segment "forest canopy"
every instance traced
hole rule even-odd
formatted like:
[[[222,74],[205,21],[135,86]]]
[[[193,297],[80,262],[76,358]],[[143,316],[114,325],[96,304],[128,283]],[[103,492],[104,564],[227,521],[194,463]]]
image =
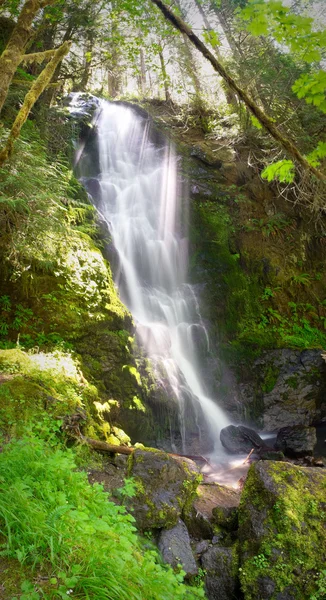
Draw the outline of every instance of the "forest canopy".
[[[221,122],[230,128],[234,137],[243,137],[256,127],[256,137],[264,151],[256,160],[264,179],[278,181],[282,188],[301,198],[315,210],[322,209],[326,177],[324,171],[326,148],[325,136],[326,90],[325,58],[326,36],[319,3],[298,1],[289,6],[278,0],[175,0],[169,3],[158,0],[114,0],[110,2],[99,0],[25,0],[2,0],[1,5],[3,24],[0,90],[0,109],[14,98],[18,99],[16,119],[0,156],[1,164],[7,159],[24,122],[41,94],[43,105],[50,105],[69,92],[88,91],[110,99],[128,99],[140,101],[161,100],[175,107],[175,112],[190,111],[209,137],[221,136]],[[19,106],[27,91],[25,102]]]

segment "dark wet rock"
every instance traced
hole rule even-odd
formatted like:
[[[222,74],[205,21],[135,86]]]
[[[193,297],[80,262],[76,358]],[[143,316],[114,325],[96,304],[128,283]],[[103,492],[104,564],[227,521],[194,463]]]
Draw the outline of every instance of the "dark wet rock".
[[[260,597],[263,598],[271,598],[274,592],[275,588],[275,583],[272,579],[267,576],[263,577],[259,577],[257,581],[257,582],[259,589]]]
[[[164,452],[155,449],[137,450],[130,456],[128,474],[135,479],[137,492],[135,497],[130,500],[130,504],[133,508],[133,514],[136,520],[138,527],[142,530],[168,528],[174,527],[186,506],[191,504],[201,477],[198,472],[196,464],[189,460],[176,459]]]
[[[284,452],[288,456],[294,458],[298,458],[311,455],[312,457],[314,448],[317,442],[316,431],[315,427],[308,427],[297,425],[298,426],[283,427],[278,433],[275,445],[275,448]]]
[[[259,428],[265,431],[277,431],[284,426],[301,425],[309,426],[313,423],[322,421],[326,414],[326,363],[322,359],[320,350],[313,350],[299,351],[288,349],[280,349],[265,352],[249,366],[247,378],[240,385],[233,388],[230,401],[230,408],[239,415],[242,411],[253,420]]]
[[[220,433],[220,439],[223,446],[228,452],[236,454],[249,453],[254,448],[260,448],[265,447],[265,444],[258,434],[254,430],[244,426],[238,426],[230,425],[230,426],[223,428]]]
[[[210,600],[229,600],[237,597],[238,586],[237,577],[237,556],[235,551],[231,548],[226,548],[214,546],[202,555],[201,560],[202,567],[206,571],[205,584],[207,598]]]
[[[201,540],[195,547],[195,554],[198,556],[202,555],[202,554],[208,550],[209,546],[210,545],[208,540]]]
[[[198,160],[202,163],[209,167],[211,167],[215,169],[220,169],[223,165],[222,161],[219,159],[214,159],[207,155],[205,151],[203,151],[200,147],[196,146],[191,149],[190,156]]]
[[[224,529],[228,531],[236,531],[238,524],[238,506],[230,507],[226,507],[220,506],[213,509],[213,522]]]
[[[259,458],[262,460],[285,461],[285,457],[282,451],[279,451],[270,449],[265,450],[265,449],[259,452]]]
[[[101,187],[100,183],[98,179],[94,177],[91,177],[87,178],[81,178],[81,182],[84,186],[86,190],[90,195],[92,197],[93,203],[97,206],[101,199],[101,193],[102,195]]]
[[[323,569],[326,561],[326,524],[323,506],[325,502],[326,474],[321,469],[300,467],[285,462],[259,461],[251,466],[244,487],[239,508],[239,525],[240,581],[245,600],[292,600],[297,599],[308,600],[316,591],[316,584],[313,574]]]
[[[162,555],[163,560],[174,568],[177,568],[179,564],[189,577],[197,574],[198,568],[192,552],[189,535],[186,526],[180,518],[178,523],[171,529],[161,531],[158,540],[158,547]]]
[[[236,527],[237,519],[237,509],[240,499],[240,493],[230,488],[214,483],[211,484],[199,485],[197,489],[197,495],[191,507],[185,516],[186,523],[191,534],[197,538],[212,539],[214,532],[214,526],[218,525],[227,531],[232,530]],[[219,539],[224,537],[224,534],[220,534]]]

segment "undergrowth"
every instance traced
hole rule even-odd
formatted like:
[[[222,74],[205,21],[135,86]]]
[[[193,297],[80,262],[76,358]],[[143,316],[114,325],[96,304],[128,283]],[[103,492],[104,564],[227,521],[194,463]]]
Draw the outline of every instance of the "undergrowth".
[[[53,445],[53,437],[44,440],[30,430],[21,440],[11,440],[0,455],[0,531],[3,541],[0,555],[17,559],[23,565],[30,565],[34,573],[41,574],[36,580],[23,582],[21,600],[31,600],[65,598],[108,600],[172,600],[180,598],[204,598],[203,589],[186,587],[182,582],[184,573],[175,574],[170,567],[161,564],[157,552],[153,549],[146,549],[136,533],[133,517],[126,513],[125,509],[111,502],[100,484],[90,485],[84,472],[77,472],[73,451]]]

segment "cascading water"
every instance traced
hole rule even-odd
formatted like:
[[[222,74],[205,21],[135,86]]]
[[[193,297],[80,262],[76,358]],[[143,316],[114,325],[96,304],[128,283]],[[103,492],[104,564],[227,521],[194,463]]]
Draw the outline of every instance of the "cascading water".
[[[185,227],[187,208],[185,198],[181,202],[177,190],[177,159],[172,145],[165,142],[153,145],[149,137],[149,121],[124,105],[102,101],[97,122],[100,168],[100,193],[97,204],[98,209],[108,224],[119,259],[116,271],[116,282],[119,288],[121,297],[130,310],[135,320],[138,336],[153,364],[157,378],[168,394],[173,396],[179,407],[179,425],[182,442],[182,451],[187,453],[186,434],[186,419],[187,403],[192,405],[200,438],[203,423],[213,445],[219,444],[219,430],[230,423],[217,404],[206,395],[200,373],[197,344],[200,335],[208,345],[208,338],[200,316],[194,291],[187,281],[188,251]]]

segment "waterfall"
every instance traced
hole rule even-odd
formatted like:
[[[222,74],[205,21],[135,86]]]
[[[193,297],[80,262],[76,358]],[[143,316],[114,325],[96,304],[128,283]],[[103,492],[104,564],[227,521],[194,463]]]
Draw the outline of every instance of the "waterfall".
[[[187,230],[187,198],[179,193],[178,184],[177,157],[173,145],[165,141],[154,144],[149,134],[149,120],[136,113],[132,108],[120,104],[101,101],[97,123],[100,169],[100,195],[96,206],[108,224],[118,258],[118,264],[115,276],[122,300],[132,313],[137,329],[137,335],[153,365],[157,379],[179,406],[179,423],[183,452],[187,452],[185,415],[187,402],[191,404],[198,420],[198,436],[201,431],[200,421],[204,421],[213,446],[219,443],[219,430],[230,423],[216,403],[206,395],[200,371],[200,359],[197,346],[199,337],[202,344],[208,344],[208,336],[202,321],[194,291],[187,281],[188,255]]]

